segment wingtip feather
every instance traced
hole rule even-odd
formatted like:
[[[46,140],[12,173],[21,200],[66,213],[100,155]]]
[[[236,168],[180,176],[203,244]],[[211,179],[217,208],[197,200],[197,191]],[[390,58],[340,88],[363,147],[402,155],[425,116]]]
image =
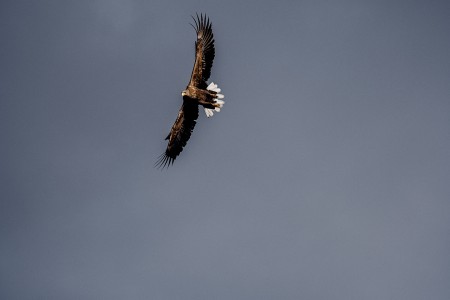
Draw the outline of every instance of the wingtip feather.
[[[175,159],[167,155],[168,154],[164,152],[164,153],[160,155],[154,165],[155,168],[162,170],[165,168],[168,168],[171,164],[172,166]]]

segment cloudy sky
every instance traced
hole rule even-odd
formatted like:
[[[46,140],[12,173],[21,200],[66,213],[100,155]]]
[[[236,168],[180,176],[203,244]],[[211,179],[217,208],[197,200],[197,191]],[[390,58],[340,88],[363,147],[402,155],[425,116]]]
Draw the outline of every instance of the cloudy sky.
[[[409,299],[450,299],[450,3],[443,1],[143,1],[0,1],[0,188],[0,299]],[[208,120],[203,113],[184,152],[169,170],[159,171],[152,166],[166,147],[165,140],[181,103],[181,93],[189,79],[194,58],[194,32],[189,23],[194,12],[206,12],[212,20],[216,41],[216,55],[211,78],[222,88],[226,102],[223,111]]]

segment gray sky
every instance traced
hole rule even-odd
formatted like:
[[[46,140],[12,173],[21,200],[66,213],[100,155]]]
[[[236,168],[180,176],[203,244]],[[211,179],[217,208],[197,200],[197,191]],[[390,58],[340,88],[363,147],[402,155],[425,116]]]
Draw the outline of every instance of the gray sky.
[[[450,5],[443,1],[102,1],[2,1],[0,5],[0,125],[1,139],[0,156],[0,299],[373,299],[450,299],[450,37]],[[216,41],[216,57],[210,78],[222,88],[226,102],[222,112],[207,120],[202,111],[196,128],[184,152],[170,169],[161,172],[152,166],[166,146],[165,138],[181,105],[181,93],[189,79],[194,57],[194,30],[188,25],[194,12],[206,12],[212,20]]]

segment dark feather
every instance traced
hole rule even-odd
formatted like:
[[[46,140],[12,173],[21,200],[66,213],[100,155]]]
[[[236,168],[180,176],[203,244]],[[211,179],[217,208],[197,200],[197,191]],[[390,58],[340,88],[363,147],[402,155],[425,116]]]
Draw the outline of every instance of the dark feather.
[[[205,15],[201,14],[200,17],[197,13],[196,18],[192,17],[195,23],[195,26],[191,24],[196,31],[197,37],[195,44],[195,61],[190,80],[189,85],[191,85],[204,89],[207,87],[206,83],[210,76],[214,58],[215,57],[214,38],[212,30],[212,26],[209,20]]]
[[[187,99],[183,99],[183,103],[180,109],[176,120],[173,125],[169,134],[166,139],[169,140],[167,148],[165,152],[160,156],[158,160],[155,164],[155,167],[160,168],[167,167],[173,163],[177,156],[181,153],[187,142],[190,138],[192,132],[196,124],[196,121],[198,117],[198,105],[194,103]]]

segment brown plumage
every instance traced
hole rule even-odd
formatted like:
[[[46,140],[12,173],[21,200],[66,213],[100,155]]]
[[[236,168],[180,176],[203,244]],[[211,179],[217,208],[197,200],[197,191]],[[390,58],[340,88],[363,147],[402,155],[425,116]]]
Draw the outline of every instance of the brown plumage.
[[[197,18],[194,18],[195,26],[191,24],[195,29],[197,36],[195,44],[195,61],[190,80],[188,85],[182,93],[183,99],[183,103],[179,111],[175,122],[173,125],[169,134],[166,138],[168,145],[165,152],[159,158],[155,165],[157,167],[167,167],[171,165],[186,145],[196,124],[198,116],[198,105],[202,105],[208,117],[212,116],[214,110],[219,112],[224,103],[222,94],[220,94],[220,89],[213,83],[207,86],[207,80],[209,79],[215,55],[214,40],[212,29],[212,25],[206,15],[201,14],[200,16],[196,15]]]

